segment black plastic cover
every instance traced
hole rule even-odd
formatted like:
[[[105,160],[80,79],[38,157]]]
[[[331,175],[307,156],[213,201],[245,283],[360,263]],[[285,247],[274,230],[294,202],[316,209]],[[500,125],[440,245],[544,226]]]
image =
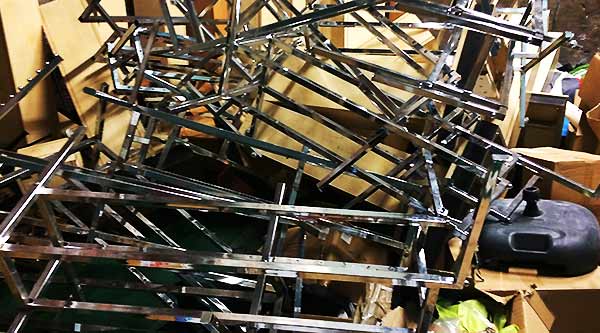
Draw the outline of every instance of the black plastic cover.
[[[499,270],[505,270],[509,267],[525,267],[537,269],[539,274],[545,275],[566,276],[580,275],[593,271],[597,266],[600,260],[600,228],[594,215],[586,208],[577,204],[563,201],[545,200],[539,200],[537,204],[541,212],[539,216],[531,217],[524,214],[526,204],[524,200],[513,214],[510,224],[503,224],[491,215],[487,220],[479,240],[479,254],[482,267]],[[500,211],[505,211],[511,200],[496,200],[491,206]]]

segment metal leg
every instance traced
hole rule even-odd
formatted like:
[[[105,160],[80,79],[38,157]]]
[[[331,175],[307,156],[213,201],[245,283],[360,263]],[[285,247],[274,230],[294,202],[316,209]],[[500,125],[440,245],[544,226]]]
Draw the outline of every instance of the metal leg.
[[[8,328],[7,333],[17,333],[22,332],[29,318],[29,314],[26,312],[19,312],[15,318],[14,319],[10,327]]]
[[[477,243],[485,221],[485,219],[489,211],[492,197],[496,184],[497,179],[502,167],[503,163],[509,159],[509,156],[505,155],[493,155],[493,165],[486,178],[486,180],[481,191],[479,205],[473,215],[473,224],[472,229],[467,239],[464,243],[456,263],[460,265],[458,268],[458,273],[456,282],[462,285],[470,272],[472,264],[472,260],[477,247]]]
[[[0,259],[0,270],[4,278],[7,283],[10,290],[15,297],[21,304],[25,304],[28,298],[28,293],[25,286],[22,281],[16,269],[14,260],[11,258],[2,256]]]
[[[421,312],[418,325],[417,333],[425,333],[429,332],[429,327],[433,321],[433,317],[435,310],[435,306],[437,302],[439,293],[439,288],[427,288],[426,296]]]
[[[271,258],[280,217],[278,216],[273,216],[269,224],[264,245],[262,251],[262,260],[266,262],[271,261]],[[261,274],[258,278],[254,294],[254,298],[250,308],[250,314],[257,314],[261,311],[262,305],[262,300],[264,293],[266,282],[267,274]],[[277,186],[274,201],[280,204],[282,204],[285,193],[285,184],[281,183]]]

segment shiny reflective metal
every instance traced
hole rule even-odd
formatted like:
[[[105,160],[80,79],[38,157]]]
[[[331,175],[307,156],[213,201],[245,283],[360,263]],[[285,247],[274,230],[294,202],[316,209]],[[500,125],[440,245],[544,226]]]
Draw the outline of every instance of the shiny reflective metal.
[[[507,22],[498,15],[472,11],[470,0],[458,0],[451,7],[418,0],[403,0],[390,7],[384,0],[339,0],[332,4],[306,3],[301,9],[287,0],[230,1],[228,19],[214,19],[211,10],[217,0],[199,6],[190,0],[160,0],[160,13],[155,17],[115,16],[105,10],[101,0],[92,0],[80,18],[82,24],[97,22],[109,25],[115,32],[94,59],[106,62],[112,74],[112,88],[86,87],[85,92],[107,105],[118,105],[132,113],[121,151],[111,152],[101,141],[102,133],[84,139],[84,127],[77,128],[60,151],[44,160],[1,150],[0,163],[17,168],[0,179],[0,187],[37,174],[39,181],[28,189],[10,212],[0,212],[0,271],[22,310],[9,326],[12,333],[44,326],[34,317],[38,311],[93,311],[143,316],[149,321],[188,323],[191,331],[238,332],[262,329],[307,332],[414,332],[410,329],[359,324],[332,318],[307,316],[302,300],[305,281],[371,282],[420,288],[419,332],[427,332],[441,288],[462,288],[470,272],[479,234],[487,214],[503,217],[505,213],[490,210],[490,203],[511,186],[505,176],[517,164],[589,196],[598,197],[600,192],[571,181],[471,131],[480,122],[505,118],[506,105],[459,87],[460,76],[452,65],[463,29],[535,45],[552,42],[522,70],[528,69],[570,37],[568,33],[553,41],[540,30]],[[251,173],[244,161],[270,154],[298,161],[294,178],[289,184],[278,186],[274,202],[163,170],[177,145],[194,153]],[[401,259],[385,264],[345,262],[306,258],[304,240],[307,233],[323,241],[333,230],[384,247]],[[360,181],[365,188],[342,208],[295,205],[301,184],[309,167],[325,170],[317,186],[324,189],[343,177]],[[244,253],[201,222],[200,216],[218,214],[224,223],[233,215],[268,230],[260,253]],[[367,135],[301,100],[294,100],[272,83],[275,77],[282,77],[375,129]],[[280,111],[302,116],[354,142],[358,148],[350,154],[336,149],[270,113],[267,106],[278,106]],[[171,210],[219,252],[197,252],[179,243],[177,234],[148,217],[148,209]],[[445,267],[426,260],[433,257],[430,236],[435,230],[463,240],[458,261]],[[363,29],[379,41],[384,49],[356,49],[334,44],[321,29]],[[143,292],[154,296],[161,305],[117,304],[87,299],[89,288],[117,289],[128,293]],[[359,102],[341,93],[339,87],[325,85],[287,66],[290,60],[342,80],[361,94]],[[79,276],[76,266],[90,264],[125,267],[133,282]],[[481,192],[471,194],[450,183],[439,170],[452,165],[472,174]],[[220,152],[214,152],[179,137],[183,127],[223,140]],[[379,192],[399,202],[393,212],[353,209]],[[493,159],[479,164],[461,155],[458,142],[468,141],[493,153]],[[475,209],[473,221],[467,223],[443,202],[446,195],[456,196]],[[301,146],[299,150],[260,138],[256,130],[261,123]],[[412,37],[407,29],[432,29],[440,41],[439,48],[427,48]],[[299,252],[288,258],[282,253],[289,226],[301,228]],[[48,327],[107,330],[116,329],[111,321],[99,325],[78,322],[48,323]],[[395,23],[388,12],[412,12],[438,21],[415,23]],[[375,171],[358,162],[368,153],[395,165],[387,172]],[[205,106],[217,125],[210,126],[185,118],[186,111]],[[379,55],[388,62],[402,61],[416,76],[392,70],[386,63],[376,63],[363,55]],[[89,154],[90,148],[93,154],[85,168],[64,163],[74,153]],[[50,286],[69,285],[68,299],[50,299],[46,292]],[[150,271],[160,271],[180,280],[183,286],[153,281]],[[162,145],[155,168],[146,164],[151,145]],[[56,57],[31,81],[31,86],[56,67],[61,58]],[[36,274],[19,273],[24,263],[43,262]],[[0,110],[0,117],[13,108],[28,90],[29,86]],[[410,152],[400,154],[385,143],[404,140]],[[172,127],[165,141],[155,136],[160,124]],[[181,304],[180,296],[191,296],[199,305],[189,309]],[[230,301],[244,302],[246,313],[233,313]],[[260,16],[269,11],[275,23],[260,25]],[[93,210],[84,212],[69,207],[84,203]],[[410,99],[398,97],[398,89],[411,93]],[[352,22],[337,20],[344,13],[354,17]],[[425,129],[415,129],[414,121],[426,121]],[[232,146],[243,159],[231,159]],[[177,34],[183,24],[190,35]],[[39,228],[45,233],[27,232]]]

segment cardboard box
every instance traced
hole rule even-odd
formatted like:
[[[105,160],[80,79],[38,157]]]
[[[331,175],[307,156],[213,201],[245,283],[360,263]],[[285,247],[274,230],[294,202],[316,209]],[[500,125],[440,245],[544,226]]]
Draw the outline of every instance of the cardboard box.
[[[518,292],[512,301],[510,320],[510,323],[515,324],[519,327],[519,333],[548,333],[550,332],[547,326],[534,307],[528,299],[528,298],[524,292]]]
[[[520,333],[547,332],[546,326],[550,327],[549,333],[595,333],[600,332],[600,322],[597,318],[600,305],[600,268],[583,276],[564,278],[539,276],[530,272],[514,272],[510,273],[498,272],[482,269],[481,274],[484,281],[477,283],[476,288],[497,295],[504,295],[520,291],[527,304],[520,305],[517,295],[513,306],[512,313],[513,317],[512,322],[518,324],[523,323],[525,330],[521,330]],[[535,285],[535,293],[528,293],[531,287]],[[549,312],[552,316],[552,321],[549,320]]]
[[[594,134],[595,134],[596,138],[600,140],[600,102],[598,105],[586,112],[587,123]]]
[[[574,149],[599,154],[600,152],[599,138],[598,133],[600,133],[600,123],[597,118],[599,114],[592,112],[600,103],[600,95],[597,90],[600,83],[600,52],[594,56],[590,62],[590,66],[584,78],[582,79],[580,89],[575,101],[579,100],[578,106],[583,112],[579,123],[582,135],[580,139],[573,148]]]
[[[580,107],[587,110],[599,104],[600,102],[600,95],[598,92],[598,83],[600,83],[600,53],[597,53],[591,60],[589,69],[585,76],[582,80],[579,93],[579,97],[581,98]]]
[[[530,158],[536,162],[566,177],[582,184],[592,189],[596,189],[600,183],[600,155],[591,154],[583,152],[579,152],[548,147],[542,147],[538,148],[519,148],[513,149],[513,151]],[[552,182],[549,180],[541,180],[537,185],[540,189],[543,198],[568,201],[580,204],[591,210],[600,220],[600,199],[589,198],[556,182]],[[528,178],[527,174],[524,178]]]
[[[475,288],[469,287],[462,290],[458,294],[462,300],[475,299],[483,303],[489,312],[494,313],[503,308],[508,317],[507,325],[516,324],[519,328],[519,333],[550,333],[549,329],[553,324],[555,320],[554,316],[542,300],[540,296],[535,289],[530,288],[527,290],[510,290],[486,291],[476,283]]]

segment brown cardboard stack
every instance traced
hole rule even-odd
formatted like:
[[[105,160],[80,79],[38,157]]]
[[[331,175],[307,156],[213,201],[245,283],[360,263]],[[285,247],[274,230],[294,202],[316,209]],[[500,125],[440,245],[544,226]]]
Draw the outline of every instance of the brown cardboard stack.
[[[565,150],[549,147],[543,147],[539,148],[517,148],[513,151],[532,159],[536,162],[562,175],[593,189],[595,189],[600,183],[600,155],[598,155],[582,152]],[[580,204],[593,211],[596,217],[600,219],[600,199],[589,198],[556,182],[543,181],[537,184],[541,191],[543,198],[568,201]]]
[[[479,291],[487,297],[492,299],[498,303],[505,306],[506,309],[510,309],[508,315],[509,323],[519,326],[519,333],[550,333],[550,328],[552,328],[555,318],[542,299],[539,294],[535,289],[519,290],[494,290],[486,291],[477,285]],[[476,297],[479,299],[482,297]]]
[[[497,295],[509,295],[515,293],[516,289],[522,296],[517,296],[513,302],[512,321],[521,327],[520,333],[537,333],[541,332],[560,333],[585,333],[600,332],[600,321],[596,320],[597,314],[600,307],[600,269],[582,276],[566,278],[562,277],[542,277],[530,272],[503,273],[482,269],[481,274],[483,281],[476,285],[478,289]],[[536,292],[529,292],[533,285]],[[523,298],[527,303],[522,302],[519,298]]]

